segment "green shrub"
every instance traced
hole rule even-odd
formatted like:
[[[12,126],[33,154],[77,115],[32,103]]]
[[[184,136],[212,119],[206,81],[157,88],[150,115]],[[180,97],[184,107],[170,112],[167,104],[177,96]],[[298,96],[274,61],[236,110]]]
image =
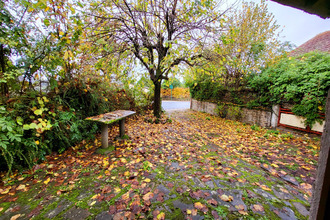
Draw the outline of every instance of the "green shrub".
[[[219,103],[217,106],[215,111],[217,115],[218,115],[223,118],[225,118],[227,114],[227,110],[226,105],[225,103]]]
[[[249,86],[259,93],[258,103],[263,106],[270,106],[274,104],[279,104],[287,102],[294,104],[292,110],[294,114],[305,117],[306,119],[306,125],[312,126],[315,122],[319,120],[319,113],[324,112],[327,94],[330,87],[330,54],[326,53],[318,53],[312,52],[298,58],[284,58],[275,64],[267,68],[260,74],[255,75],[249,79]]]
[[[241,119],[242,115],[241,108],[238,106],[228,106],[227,115],[228,118],[233,120],[237,120]]]
[[[63,152],[68,148],[86,139],[92,138],[99,131],[98,124],[83,120],[87,117],[100,114],[118,109],[128,109],[137,110],[133,99],[122,89],[116,89],[110,85],[106,86],[96,79],[86,83],[82,81],[76,80],[64,83],[58,83],[54,90],[46,94],[41,94],[34,91],[30,91],[19,97],[8,100],[0,109],[0,160],[1,170],[9,171],[8,174],[14,169],[20,169],[26,167],[32,167],[36,162],[44,160],[46,155],[53,151]]]

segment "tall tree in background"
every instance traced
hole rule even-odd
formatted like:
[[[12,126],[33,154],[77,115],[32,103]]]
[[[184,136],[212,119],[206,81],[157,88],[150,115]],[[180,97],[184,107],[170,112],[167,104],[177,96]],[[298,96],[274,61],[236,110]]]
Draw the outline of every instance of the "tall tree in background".
[[[161,110],[161,101],[160,97],[162,80],[167,80],[169,72],[181,63],[185,63],[191,66],[195,65],[202,56],[201,52],[207,43],[211,43],[211,39],[215,36],[211,33],[216,29],[220,15],[216,10],[216,4],[211,0],[203,1],[153,0],[134,0],[130,1],[126,0],[110,0],[99,4],[92,5],[92,14],[94,18],[93,35],[98,39],[106,39],[108,43],[107,50],[113,53],[121,53],[127,56],[134,56],[148,72],[151,79],[154,85],[154,115],[160,118]]]
[[[275,61],[280,54],[278,48],[280,45],[278,38],[278,31],[279,27],[276,23],[272,14],[268,12],[267,6],[263,0],[260,4],[243,2],[241,9],[233,10],[226,20],[222,25],[225,27],[226,31],[222,33],[214,47],[214,62],[205,69],[222,83],[228,87],[233,87],[237,88],[243,85],[245,77],[246,76],[253,72],[259,72],[261,68],[265,67],[270,63]]]

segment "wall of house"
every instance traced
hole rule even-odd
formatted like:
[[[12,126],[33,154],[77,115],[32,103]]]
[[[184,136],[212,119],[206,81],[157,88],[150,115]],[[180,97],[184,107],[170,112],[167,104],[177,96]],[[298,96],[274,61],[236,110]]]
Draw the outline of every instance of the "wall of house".
[[[276,127],[277,125],[277,119],[278,115],[274,114],[270,111],[259,110],[251,109],[240,107],[240,116],[238,117],[234,117],[231,115],[226,115],[226,117],[224,118],[231,119],[241,121],[241,122],[251,124],[256,124],[263,127]],[[191,103],[191,109],[196,111],[205,112],[209,114],[216,115],[218,115],[216,110],[217,108],[217,104],[212,103],[208,102],[198,101],[192,98]]]

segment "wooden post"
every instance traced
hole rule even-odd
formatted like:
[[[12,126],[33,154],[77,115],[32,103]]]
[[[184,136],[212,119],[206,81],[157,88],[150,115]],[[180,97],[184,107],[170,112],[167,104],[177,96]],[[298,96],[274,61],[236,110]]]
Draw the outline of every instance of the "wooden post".
[[[120,137],[122,138],[125,134],[125,118],[124,118],[120,120],[119,123],[119,129]]]
[[[309,219],[312,220],[330,219],[330,201],[329,197],[330,179],[330,157],[329,153],[330,147],[330,90],[329,88],[326,107],[325,124],[324,129],[321,140],[321,147],[319,155],[317,174],[316,180],[313,189],[313,194],[311,203],[311,207]]]
[[[108,125],[104,123],[102,123],[101,130],[101,138],[102,148],[108,148]]]

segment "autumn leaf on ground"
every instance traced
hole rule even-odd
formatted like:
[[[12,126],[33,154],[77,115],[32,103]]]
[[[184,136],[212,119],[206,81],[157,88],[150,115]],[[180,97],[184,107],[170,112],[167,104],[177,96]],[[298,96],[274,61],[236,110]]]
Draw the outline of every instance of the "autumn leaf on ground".
[[[216,200],[212,199],[211,199],[207,201],[208,203],[208,204],[212,205],[217,206],[218,202]]]
[[[312,185],[307,183],[304,183],[300,184],[300,187],[304,189],[308,190],[312,189]]]
[[[43,182],[45,183],[43,184],[47,184],[46,185],[50,182],[50,178],[49,178]]]
[[[194,207],[201,211],[205,213],[208,211],[208,208],[206,207],[207,206],[199,202],[196,202],[194,205]]]
[[[26,191],[27,190],[25,185],[21,184],[15,189],[17,190],[21,190]]]
[[[241,205],[235,205],[235,208],[239,210],[244,210],[245,209],[244,205],[240,204]]]
[[[21,218],[21,214],[17,214],[13,216],[9,219],[12,220],[17,220],[20,216]]]
[[[154,194],[151,192],[149,192],[143,196],[143,200],[147,201],[151,199],[152,197],[153,199]]]
[[[165,218],[165,213],[163,212],[159,213],[157,216],[157,220],[164,220]]]
[[[147,178],[143,181],[148,183],[152,181],[148,178]]]
[[[4,195],[5,194],[9,193],[9,192],[11,188],[11,186],[5,189],[0,189],[0,193]]]
[[[254,206],[253,204],[253,209],[258,212],[263,212],[264,210],[263,206],[259,205],[260,204],[255,204]]]
[[[265,185],[260,185],[260,186],[263,190],[270,191],[271,191],[271,189]]]
[[[2,212],[4,208],[2,207],[0,207],[0,212]]]
[[[229,202],[233,200],[233,197],[232,196],[228,196],[224,194],[220,196],[220,199],[226,202]]]
[[[114,189],[115,193],[117,193],[121,192],[121,189],[117,187],[115,188]]]

